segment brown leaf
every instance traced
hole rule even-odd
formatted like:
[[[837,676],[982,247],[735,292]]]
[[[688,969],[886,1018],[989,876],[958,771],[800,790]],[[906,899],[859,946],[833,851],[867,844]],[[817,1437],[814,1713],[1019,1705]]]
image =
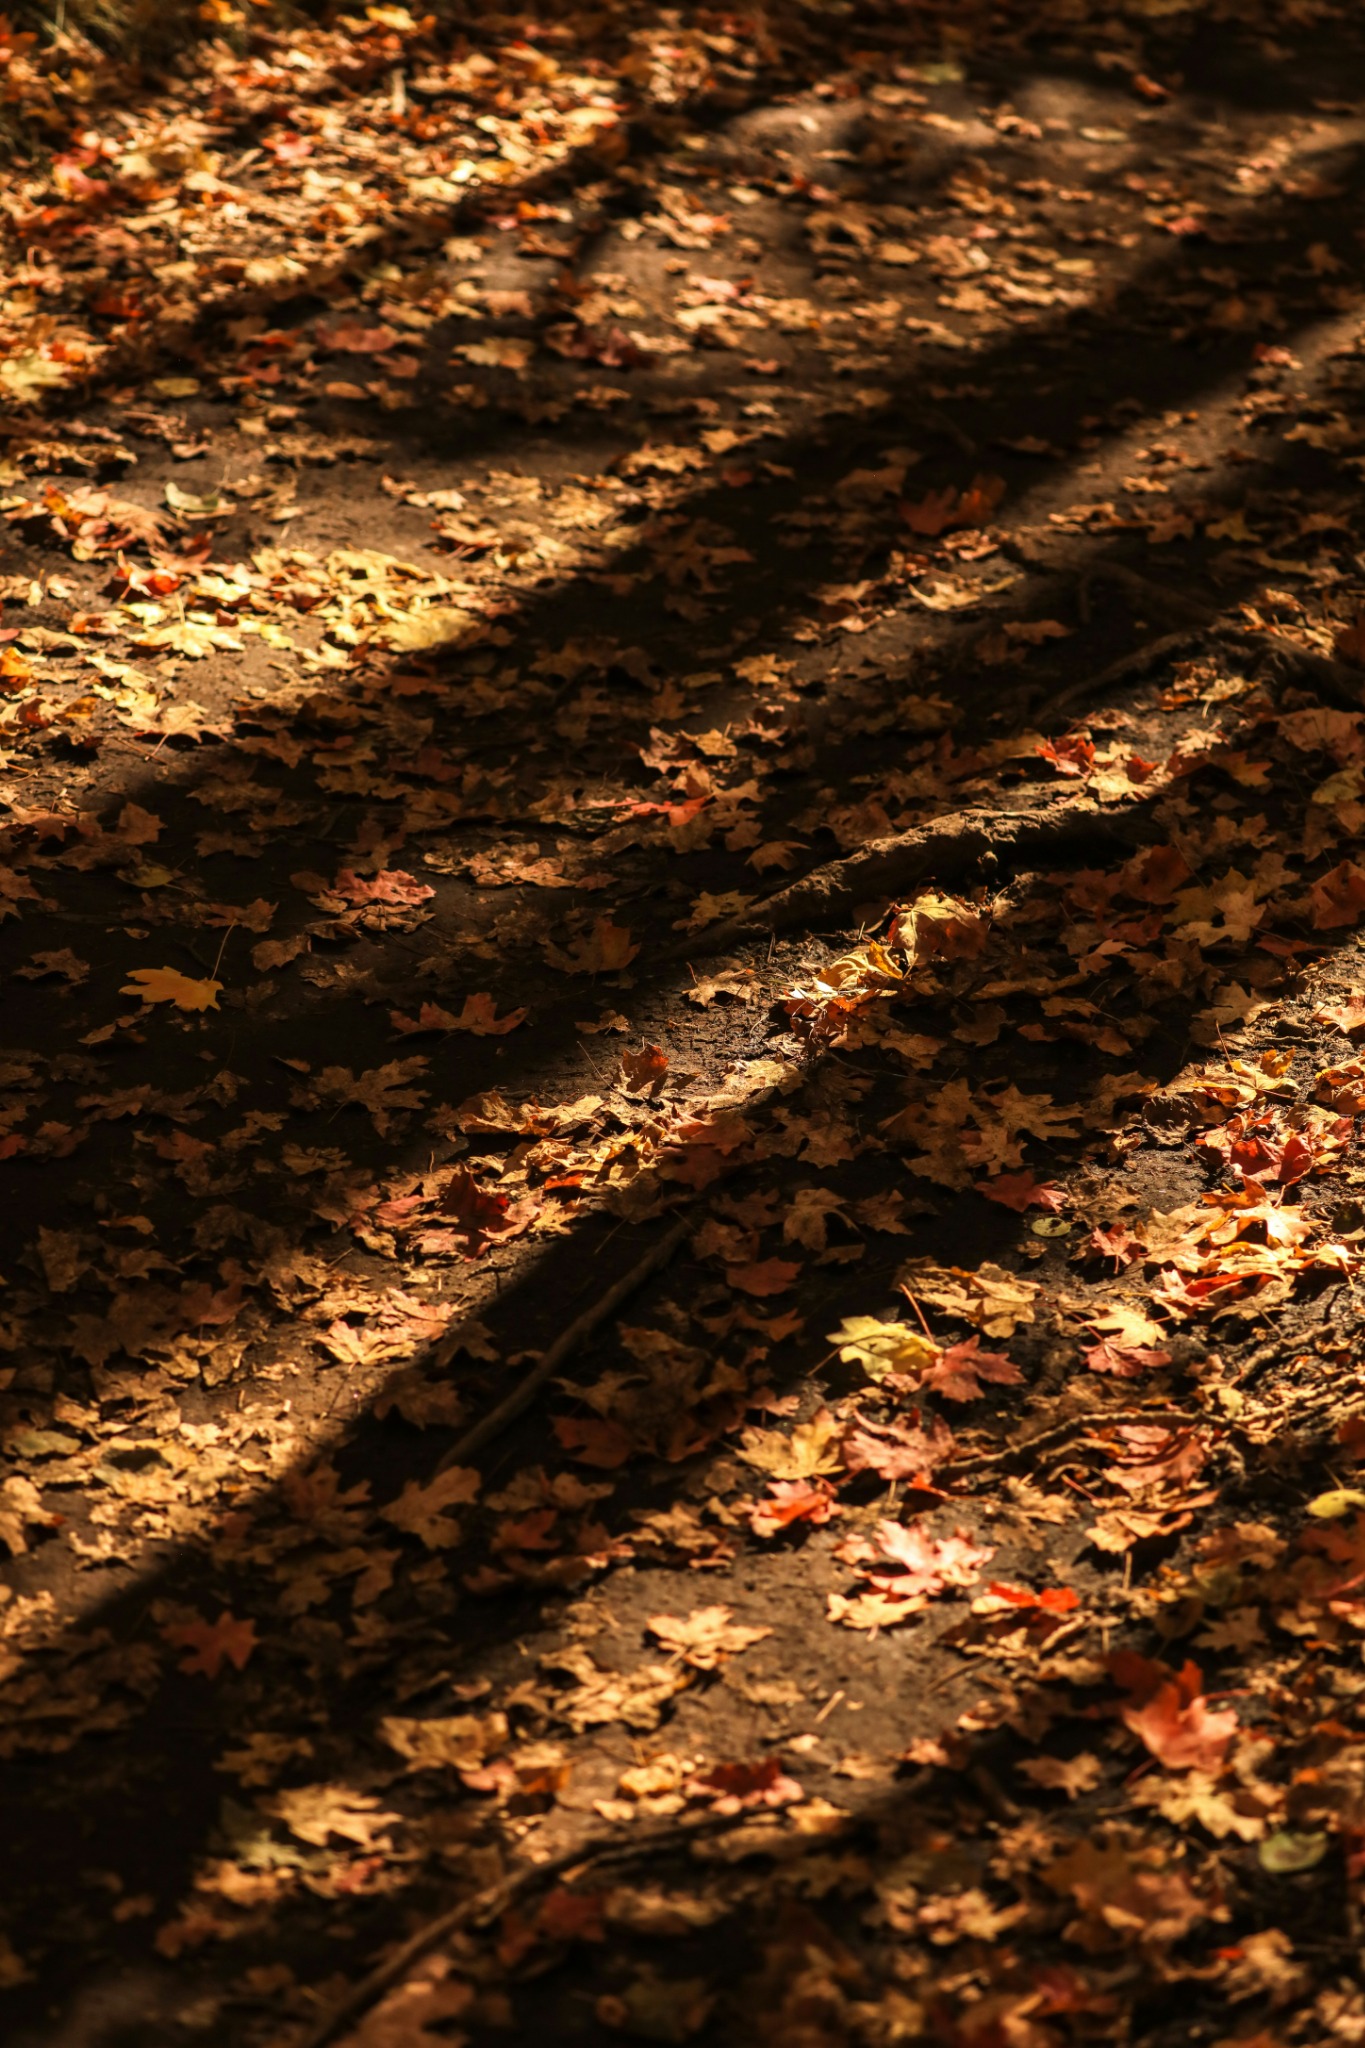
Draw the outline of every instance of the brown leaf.
[[[713,1671],[729,1656],[743,1651],[774,1633],[769,1627],[749,1627],[733,1622],[731,1608],[719,1605],[693,1610],[685,1619],[666,1614],[651,1617],[645,1627],[665,1648],[699,1670]]]
[[[452,1467],[424,1485],[416,1481],[408,1481],[399,1499],[379,1511],[381,1519],[418,1538],[428,1550],[448,1549],[457,1544],[461,1536],[461,1524],[450,1514],[453,1507],[465,1505],[476,1499],[481,1485],[480,1475],[472,1469]]]
[[[187,1622],[165,1624],[161,1630],[163,1638],[173,1646],[188,1651],[179,1668],[186,1673],[199,1673],[211,1679],[217,1678],[225,1660],[242,1671],[257,1645],[254,1621],[238,1621],[225,1609],[213,1624],[197,1618]]]
[[[726,1281],[732,1288],[756,1297],[766,1297],[786,1291],[795,1281],[803,1269],[799,1264],[773,1257],[764,1261],[728,1268],[726,1272]]]
[[[1043,1789],[1061,1791],[1070,1800],[1094,1789],[1102,1781],[1103,1767],[1098,1757],[1088,1751],[1069,1759],[1047,1756],[1023,1759],[1016,1766],[1020,1773]]]
[[[603,916],[597,919],[590,934],[573,940],[567,951],[548,942],[542,947],[547,960],[562,972],[572,974],[619,973],[639,954],[639,946],[633,942],[628,929],[612,923],[609,917]]]
[[[1357,924],[1365,912],[1365,870],[1346,859],[1310,887],[1308,904],[1312,926],[1317,930],[1334,929]]]

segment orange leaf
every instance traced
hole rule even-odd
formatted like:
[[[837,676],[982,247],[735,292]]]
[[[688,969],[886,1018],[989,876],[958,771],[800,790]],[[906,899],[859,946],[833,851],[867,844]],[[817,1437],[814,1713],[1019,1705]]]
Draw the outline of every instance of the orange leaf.
[[[218,1008],[217,998],[223,986],[221,982],[211,979],[199,980],[187,977],[172,967],[132,969],[129,981],[119,993],[136,996],[146,1004],[170,1002],[182,1010],[192,1012]]]
[[[821,1526],[842,1511],[835,1500],[833,1489],[825,1480],[772,1481],[765,1496],[748,1504],[746,1508],[753,1533],[760,1538],[768,1538],[799,1521]]]
[[[668,1070],[668,1059],[662,1048],[653,1044],[648,1044],[637,1050],[628,1050],[622,1053],[621,1064],[624,1085],[629,1092],[644,1092],[662,1081]]]
[[[1314,929],[1321,930],[1356,924],[1365,910],[1365,871],[1348,861],[1343,861],[1310,888],[1308,902]]]
[[[1126,1709],[1121,1716],[1126,1726],[1143,1742],[1151,1754],[1167,1769],[1215,1773],[1220,1769],[1227,1749],[1240,1725],[1234,1710],[1213,1711],[1201,1695],[1186,1701],[1179,1681],[1162,1686],[1152,1700],[1142,1709]]]

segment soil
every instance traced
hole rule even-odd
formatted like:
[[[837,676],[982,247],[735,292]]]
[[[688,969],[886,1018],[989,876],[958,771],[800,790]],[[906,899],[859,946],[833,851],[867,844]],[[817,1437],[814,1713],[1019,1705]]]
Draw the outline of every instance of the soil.
[[[67,40],[12,48],[44,145],[7,166],[0,565],[0,959],[6,1018],[0,1157],[12,1222],[0,1296],[0,1786],[11,1872],[0,1899],[5,2039],[26,2044],[389,2048],[521,2038],[1027,2048],[1362,2039],[1361,1368],[1365,655],[1362,458],[1365,39],[1350,8],[852,6],[660,17],[637,6],[460,23],[383,7],[324,26],[225,25],[171,80],[137,82]],[[520,1414],[488,1421],[568,1332]]]

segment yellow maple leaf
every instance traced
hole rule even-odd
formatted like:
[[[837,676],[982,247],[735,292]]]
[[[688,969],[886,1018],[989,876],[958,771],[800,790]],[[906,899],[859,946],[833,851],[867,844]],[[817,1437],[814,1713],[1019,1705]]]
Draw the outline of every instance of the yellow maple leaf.
[[[890,1373],[921,1372],[939,1358],[940,1346],[904,1324],[866,1316],[845,1317],[838,1331],[829,1334],[827,1341],[838,1346],[841,1362],[859,1364],[871,1379],[878,1380]]]
[[[841,1433],[841,1426],[827,1408],[822,1410],[790,1432],[773,1429],[750,1428],[745,1430],[738,1455],[743,1462],[776,1478],[785,1480],[807,1478],[839,1469],[839,1462],[834,1446]]]
[[[216,1000],[224,984],[214,979],[193,979],[170,967],[132,969],[129,980],[121,990],[121,994],[137,996],[146,1004],[169,1002],[186,1011],[202,1011],[219,1007]]]

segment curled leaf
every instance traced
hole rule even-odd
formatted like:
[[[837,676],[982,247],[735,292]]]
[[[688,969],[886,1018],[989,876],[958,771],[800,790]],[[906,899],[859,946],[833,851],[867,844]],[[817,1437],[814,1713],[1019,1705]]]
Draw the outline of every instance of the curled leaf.
[[[1354,1509],[1365,1509],[1365,1492],[1349,1488],[1339,1488],[1326,1491],[1307,1503],[1307,1512],[1316,1518],[1326,1520],[1342,1518]]]
[[[1259,1845],[1257,1855],[1262,1868],[1272,1875],[1288,1875],[1312,1869],[1323,1860],[1329,1845],[1329,1836],[1322,1832],[1301,1832],[1286,1830],[1267,1836]]]

